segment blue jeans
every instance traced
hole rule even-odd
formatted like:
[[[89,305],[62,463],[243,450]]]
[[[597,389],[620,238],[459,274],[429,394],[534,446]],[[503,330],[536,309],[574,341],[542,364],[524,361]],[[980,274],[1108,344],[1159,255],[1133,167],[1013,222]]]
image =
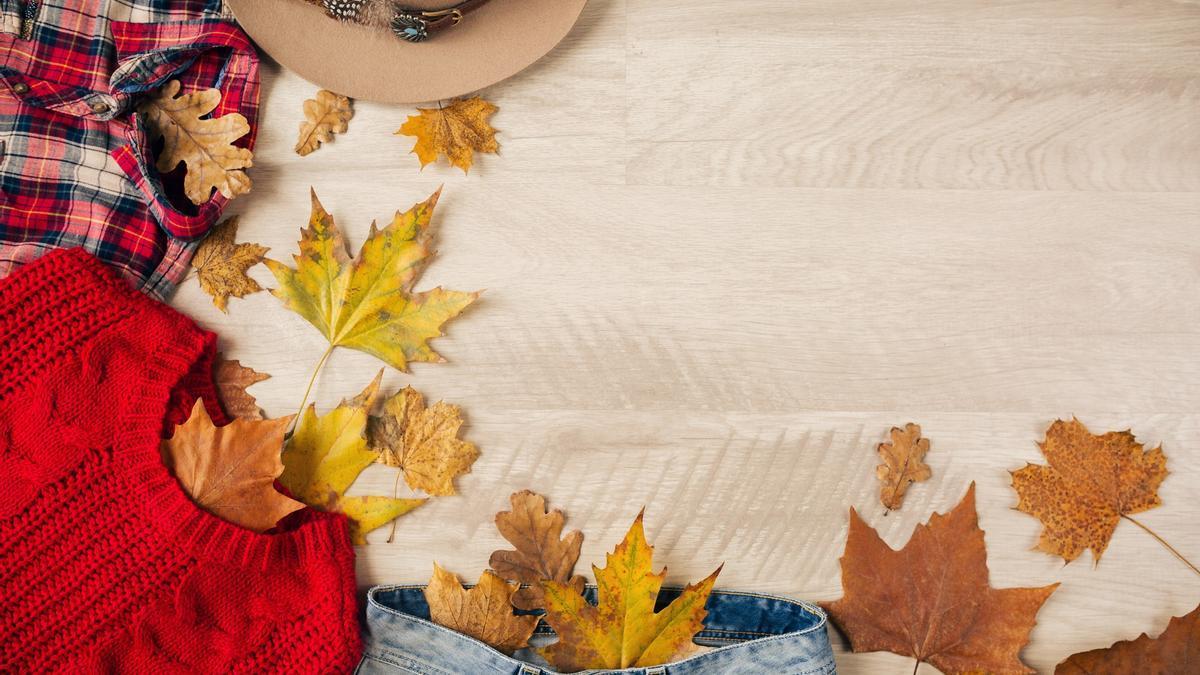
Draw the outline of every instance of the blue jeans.
[[[590,673],[622,673],[634,675],[708,675],[719,673],[790,675],[826,674],[837,673],[822,610],[812,605],[783,598],[756,594],[715,591],[707,602],[706,628],[695,638],[697,643],[714,649],[662,666],[611,671],[586,671]],[[423,675],[551,675],[556,672],[531,650],[520,650],[511,658],[477,640],[432,623],[420,586],[379,586],[369,590],[364,657],[355,672],[359,675],[397,675],[401,673]],[[552,641],[553,632],[542,622],[533,642],[539,646]],[[659,597],[660,608],[678,595],[678,589],[663,589]],[[589,587],[585,593],[595,602],[595,588]]]

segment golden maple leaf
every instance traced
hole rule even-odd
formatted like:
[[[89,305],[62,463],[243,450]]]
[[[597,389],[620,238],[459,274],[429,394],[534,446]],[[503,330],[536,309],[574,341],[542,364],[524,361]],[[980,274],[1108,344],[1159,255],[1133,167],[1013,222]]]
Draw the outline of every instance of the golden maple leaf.
[[[523,610],[543,609],[545,605],[542,580],[553,580],[568,586],[576,593],[582,593],[585,583],[583,576],[573,574],[584,537],[582,532],[575,530],[563,536],[564,515],[561,510],[547,511],[544,497],[526,489],[510,495],[511,511],[503,511],[496,514],[495,523],[502,536],[514,546],[516,550],[497,550],[490,555],[489,566],[503,578],[530,585],[514,593],[512,600],[513,606]]]
[[[883,505],[890,510],[899,509],[903,502],[908,486],[915,482],[927,480],[932,475],[929,466],[922,461],[930,446],[929,440],[921,437],[920,426],[908,422],[903,429],[893,427],[890,431],[891,443],[880,443],[877,450],[884,463],[877,466],[877,478],[881,481],[880,498]]]
[[[263,532],[275,526],[281,518],[305,506],[277,491],[272,484],[284,469],[280,459],[283,437],[292,417],[261,421],[236,419],[226,426],[215,427],[202,402],[198,398],[187,421],[176,428],[171,438],[161,442],[163,459],[192,500],[209,512],[227,521],[257,532]]]
[[[1136,639],[1117,642],[1107,648],[1097,649],[1072,655],[1056,667],[1054,675],[1125,675],[1131,673],[1154,674],[1195,673],[1200,669],[1200,605],[1182,617],[1173,617],[1164,631],[1157,638],[1151,638],[1145,633]]]
[[[476,96],[469,98],[456,100],[437,109],[418,109],[418,115],[410,116],[395,134],[413,136],[417,139],[412,151],[417,154],[422,167],[437,160],[440,155],[445,155],[452,166],[460,167],[466,174],[472,165],[475,152],[497,154],[499,146],[495,138],[495,131],[488,122],[488,118],[498,111],[498,107]]]
[[[652,548],[646,540],[643,525],[643,514],[639,514],[622,543],[607,556],[605,568],[592,567],[597,584],[598,605],[592,605],[572,586],[551,580],[542,582],[545,595],[545,620],[558,634],[560,640],[538,651],[557,670],[572,672],[588,669],[618,669],[658,665],[682,658],[696,650],[693,638],[704,627],[705,605],[720,571],[720,567],[700,583],[688,585],[667,607],[656,613],[654,606],[667,570],[652,573]]]
[[[215,118],[201,119],[216,108],[221,98],[220,90],[214,88],[189,93],[176,97],[182,87],[177,80],[171,80],[155,95],[144,100],[138,107],[139,114],[144,118],[151,140],[162,139],[164,144],[156,163],[158,170],[163,173],[171,171],[182,161],[187,167],[183,191],[194,204],[202,204],[208,201],[214,188],[230,199],[250,191],[251,181],[242,169],[252,166],[252,154],[249,149],[236,147],[231,143],[250,132],[250,127],[245,117],[237,112]]]
[[[345,493],[363,470],[377,459],[378,453],[369,449],[365,435],[369,411],[377,395],[380,380],[379,376],[358,396],[322,416],[316,414],[315,404],[306,409],[282,453],[284,469],[278,480],[296,498],[308,505],[324,511],[345,513],[351,520],[351,534],[356,544],[366,543],[365,534],[420,506],[426,499],[406,499],[378,496],[346,497]]]
[[[1090,547],[1096,564],[1108,545],[1116,527],[1123,517],[1134,522],[1130,515],[1161,505],[1157,489],[1167,474],[1166,459],[1160,447],[1147,451],[1129,431],[1109,432],[1099,436],[1091,434],[1080,421],[1073,419],[1069,421],[1058,420],[1051,425],[1040,447],[1050,466],[1029,464],[1012,473],[1012,483],[1019,496],[1018,509],[1038,518],[1044,526],[1036,548],[1072,561]]]
[[[348,127],[348,122],[353,116],[353,108],[349,98],[323,89],[317,92],[316,98],[305,100],[303,106],[305,121],[300,124],[299,137],[294,149],[298,155],[304,156],[313,153],[322,143],[331,142],[335,133],[344,133]]]
[[[843,598],[822,605],[850,640],[854,652],[889,651],[929,663],[948,675],[975,672],[1004,673],[1034,673],[1019,658],[1020,649],[1027,643],[1038,611],[1058,584],[1037,588],[994,589],[989,585],[984,532],[978,527],[973,482],[962,502],[946,515],[934,514],[927,525],[918,525],[908,543],[901,550],[893,550],[851,508],[849,534],[841,561]]]
[[[254,397],[246,391],[247,387],[270,378],[268,374],[258,372],[250,368],[242,366],[238,360],[227,360],[218,352],[214,361],[213,374],[218,396],[226,413],[233,417],[251,420],[263,419],[263,415]]]
[[[420,293],[412,290],[433,255],[428,227],[440,191],[403,213],[397,212],[390,224],[378,231],[374,224],[356,259],[350,260],[343,234],[313,193],[309,227],[302,231],[295,269],[269,258],[265,262],[280,284],[272,292],[289,309],[306,319],[326,336],[331,346],[344,346],[369,353],[403,372],[410,361],[435,362],[443,360],[426,342],[442,334],[441,326],[471,304],[480,294],[445,290],[440,287]]]
[[[252,243],[235,243],[239,223],[236,215],[217,224],[196,248],[191,265],[196,272],[202,290],[212,297],[215,307],[226,313],[229,296],[240,297],[263,290],[256,281],[248,276],[246,271],[263,260],[265,254],[269,251],[267,247]]]
[[[435,563],[433,575],[424,593],[430,612],[431,619],[438,624],[475,638],[507,654],[526,646],[539,620],[536,615],[516,616],[510,600],[518,586],[509,584],[490,571],[484,571],[477,585],[469,590],[463,587],[457,575],[442,568]]]
[[[379,452],[379,462],[401,469],[409,486],[432,495],[442,496],[455,494],[453,479],[468,471],[480,453],[473,444],[457,438],[462,422],[460,410],[457,406],[440,401],[431,407],[426,407],[424,397],[410,386],[396,393],[385,402],[382,415],[371,418],[368,428],[368,436],[371,447]]]

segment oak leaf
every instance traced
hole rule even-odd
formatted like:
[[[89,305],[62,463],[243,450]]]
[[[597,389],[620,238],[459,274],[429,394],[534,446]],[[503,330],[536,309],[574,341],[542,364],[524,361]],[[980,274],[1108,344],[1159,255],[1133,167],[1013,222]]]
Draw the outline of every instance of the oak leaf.
[[[589,669],[618,669],[658,665],[682,658],[698,649],[692,639],[704,627],[705,605],[720,571],[720,567],[700,583],[688,585],[668,606],[656,613],[654,608],[667,569],[655,574],[652,570],[653,549],[646,540],[643,525],[643,514],[639,514],[622,543],[607,556],[605,569],[593,567],[597,587],[598,605],[592,605],[572,586],[551,580],[542,582],[545,595],[545,620],[558,634],[560,640],[538,651],[557,670],[572,672]]]
[[[929,440],[921,437],[920,425],[909,423],[902,429],[894,427],[890,430],[891,443],[880,443],[877,450],[884,463],[877,466],[877,478],[881,481],[880,498],[883,505],[890,510],[899,509],[903,502],[908,486],[915,482],[927,480],[932,476],[930,468],[923,460],[930,447]]]
[[[345,493],[363,470],[377,459],[378,453],[369,449],[365,435],[369,411],[377,395],[380,380],[378,376],[358,397],[341,403],[338,407],[322,416],[316,414],[315,404],[306,409],[282,454],[284,470],[278,481],[297,499],[319,510],[344,513],[351,520],[351,534],[356,544],[365,544],[365,534],[420,506],[426,499],[405,499],[379,496],[347,497]]]
[[[303,106],[305,121],[300,124],[299,137],[294,149],[298,155],[304,156],[313,153],[321,144],[333,141],[333,134],[344,133],[348,127],[348,122],[353,116],[353,110],[350,98],[322,89],[317,92],[316,98],[305,100]]]
[[[1118,642],[1106,648],[1092,650],[1072,655],[1056,667],[1054,675],[1125,675],[1131,673],[1150,675],[1165,675],[1200,672],[1200,605],[1186,615],[1172,618],[1163,632],[1154,639],[1144,633],[1136,639]]]
[[[1039,445],[1050,466],[1029,464],[1012,473],[1012,484],[1019,496],[1018,509],[1038,518],[1044,526],[1036,548],[1071,561],[1079,557],[1085,549],[1091,549],[1094,561],[1098,563],[1121,519],[1161,505],[1156,489],[1167,475],[1166,459],[1160,447],[1147,451],[1129,431],[1111,432],[1094,436],[1077,418],[1069,421],[1057,420],[1047,430],[1045,440]]]
[[[854,652],[889,651],[928,663],[948,674],[978,672],[1001,673],[1034,673],[1019,658],[1020,649],[1027,643],[1039,609],[1056,587],[994,589],[989,585],[984,534],[977,524],[974,482],[963,499],[948,515],[933,514],[928,524],[918,525],[908,543],[901,550],[892,550],[852,507],[849,532],[841,561],[843,598],[823,605],[840,628],[848,635]]]
[[[261,421],[236,419],[223,427],[215,427],[202,402],[198,398],[187,421],[175,428],[173,436],[160,444],[164,462],[193,501],[211,513],[229,522],[257,532],[263,532],[275,526],[279,519],[305,506],[277,491],[273,484],[284,468],[280,460],[284,434],[292,417]]]
[[[424,397],[411,387],[407,387],[392,396],[384,403],[382,415],[370,418],[368,436],[371,447],[379,452],[379,462],[401,469],[408,486],[432,495],[442,496],[455,494],[454,478],[468,471],[479,455],[478,449],[472,444],[457,437],[462,423],[460,408],[441,401],[426,408]]]
[[[256,281],[248,276],[245,271],[261,262],[268,251],[268,247],[252,243],[235,243],[238,227],[238,217],[233,216],[216,225],[196,248],[191,264],[197,275],[202,290],[213,298],[214,305],[223,312],[227,312],[228,297],[240,297],[263,290]]]
[[[331,346],[344,346],[372,354],[403,372],[410,361],[433,362],[444,361],[426,342],[442,334],[442,325],[462,312],[480,294],[445,290],[440,287],[417,293],[413,289],[433,254],[428,226],[441,191],[403,213],[397,212],[390,224],[378,231],[374,223],[357,257],[351,261],[343,234],[312,192],[312,210],[309,227],[303,230],[294,268],[270,259],[264,261],[280,284],[272,292],[290,310],[305,318],[327,338]]]
[[[217,118],[203,118],[216,108],[221,98],[220,90],[213,88],[188,93],[177,97],[181,88],[179,81],[171,80],[157,94],[139,103],[138,112],[145,120],[151,141],[164,140],[156,164],[162,174],[171,171],[182,161],[187,168],[184,180],[184,192],[195,205],[209,201],[213,188],[230,199],[250,191],[251,181],[242,169],[252,166],[252,153],[249,149],[236,147],[232,143],[250,132],[250,127],[245,117],[238,113],[230,113]]]
[[[547,511],[544,497],[527,490],[510,495],[511,511],[503,511],[496,514],[495,523],[501,534],[514,546],[516,550],[497,550],[490,555],[489,566],[503,578],[529,585],[513,594],[513,606],[523,610],[541,609],[545,607],[543,580],[553,580],[571,588],[576,593],[582,593],[585,583],[583,576],[573,574],[584,537],[578,529],[563,536],[564,513],[560,510]]]
[[[247,387],[270,378],[269,374],[261,373],[241,365],[239,361],[225,359],[222,354],[218,353],[214,362],[213,374],[218,396],[226,413],[233,417],[250,420],[264,419],[262,413],[255,398],[246,391]]]
[[[476,96],[469,98],[456,100],[437,109],[418,109],[418,115],[410,116],[395,134],[413,136],[417,139],[412,151],[417,154],[422,167],[437,160],[440,155],[445,155],[452,166],[459,167],[467,174],[473,163],[474,152],[497,154],[499,146],[495,138],[495,131],[488,122],[491,115],[498,111],[498,107]]]
[[[484,571],[477,585],[468,590],[462,586],[458,577],[435,563],[433,577],[424,592],[432,620],[438,624],[480,640],[507,654],[526,646],[540,618],[535,615],[516,616],[513,612],[511,596],[518,589],[490,571]]]

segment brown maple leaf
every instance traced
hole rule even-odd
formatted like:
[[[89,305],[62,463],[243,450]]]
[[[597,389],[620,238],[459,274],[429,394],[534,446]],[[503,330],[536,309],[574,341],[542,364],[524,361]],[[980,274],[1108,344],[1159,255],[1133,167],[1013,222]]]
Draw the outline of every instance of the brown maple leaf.
[[[161,444],[163,459],[192,500],[209,512],[230,522],[257,532],[263,532],[275,526],[281,518],[305,506],[277,492],[273,484],[284,468],[280,458],[285,431],[292,417],[261,421],[236,419],[226,426],[215,427],[201,400],[197,400],[187,421],[176,428],[172,437]]]
[[[1073,419],[1069,421],[1057,420],[1047,430],[1045,440],[1039,445],[1050,466],[1028,464],[1012,474],[1012,484],[1019,496],[1018,509],[1038,518],[1044,526],[1036,548],[1072,561],[1090,547],[1096,564],[1107,547],[1118,523],[1123,517],[1145,528],[1129,516],[1161,505],[1156,489],[1167,475],[1166,459],[1160,447],[1147,451],[1129,431],[1109,432],[1099,436],[1091,434],[1080,421]]]
[[[578,593],[582,593],[585,583],[583,576],[573,574],[584,537],[578,529],[563,536],[564,513],[560,510],[547,511],[544,497],[527,490],[511,494],[510,499],[512,510],[499,512],[495,517],[496,526],[505,539],[514,546],[516,550],[498,550],[492,553],[489,562],[490,567],[503,578],[529,585],[513,594],[513,605],[523,611],[545,608],[544,591],[540,581],[553,580],[568,586]]]
[[[1151,638],[1145,633],[1136,639],[1117,642],[1107,648],[1092,650],[1072,655],[1056,667],[1054,675],[1126,675],[1130,673],[1145,675],[1168,675],[1200,672],[1200,605],[1186,615],[1172,618],[1167,627],[1157,638]]]
[[[900,550],[891,549],[852,507],[846,549],[841,559],[843,598],[823,605],[837,625],[848,635],[854,652],[889,651],[927,662],[948,674],[985,671],[992,673],[1034,673],[1019,658],[1020,649],[1027,643],[1039,609],[1056,587],[995,589],[989,585],[984,532],[978,527],[973,482],[962,502],[946,515],[934,514],[927,525],[918,525],[908,543]]]
[[[239,361],[226,359],[218,352],[214,361],[214,380],[222,406],[226,413],[233,417],[251,420],[263,419],[262,411],[257,404],[256,399],[246,391],[247,387],[270,378],[269,374],[261,373],[241,365]]]
[[[215,307],[226,313],[229,296],[240,298],[262,290],[258,283],[246,274],[247,270],[262,261],[269,248],[258,244],[250,243],[235,243],[239,223],[236,215],[217,224],[197,247],[191,264],[197,275],[202,290],[212,297]]]
[[[507,654],[526,646],[539,620],[535,615],[516,616],[513,612],[511,597],[518,585],[508,583],[490,571],[484,571],[477,585],[469,590],[463,587],[457,575],[442,568],[435,563],[433,577],[424,592],[432,620],[438,624],[480,640]]]
[[[440,401],[430,407],[426,407],[424,397],[410,386],[391,396],[385,403],[382,415],[371,417],[368,426],[368,437],[371,448],[379,452],[378,461],[387,465],[400,468],[409,486],[432,495],[443,496],[455,494],[454,479],[469,470],[480,453],[473,444],[457,438],[462,422],[460,409],[456,406]]]
[[[884,462],[877,466],[877,477],[881,481],[880,498],[883,505],[890,510],[899,509],[903,502],[908,486],[915,482],[927,480],[932,476],[930,468],[923,460],[930,447],[929,440],[921,437],[921,427],[909,422],[903,429],[893,427],[890,431],[891,442],[878,444],[878,452]]]
[[[467,174],[473,163],[474,152],[497,154],[499,146],[495,138],[495,131],[488,122],[488,118],[499,109],[479,96],[469,98],[456,100],[437,109],[418,109],[418,115],[410,116],[395,134],[414,136],[418,139],[412,150],[418,157],[422,167],[437,160],[440,155],[445,155],[452,166],[460,167]]]
[[[348,127],[348,122],[353,116],[353,108],[349,98],[323,89],[317,92],[316,98],[304,101],[303,107],[305,119],[300,125],[299,135],[294,151],[299,155],[304,156],[312,153],[323,143],[330,142],[335,134],[345,132]]]

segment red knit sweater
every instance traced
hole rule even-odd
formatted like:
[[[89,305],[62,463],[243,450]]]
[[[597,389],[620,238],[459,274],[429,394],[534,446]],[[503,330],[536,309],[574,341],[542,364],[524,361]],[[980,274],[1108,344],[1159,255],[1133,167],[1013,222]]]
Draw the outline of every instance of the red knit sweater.
[[[256,534],[206,513],[190,500],[160,460],[159,439],[186,418],[191,403],[200,395],[214,421],[227,421],[216,400],[211,372],[215,335],[198,329],[188,318],[136,292],[92,257],[78,249],[52,253],[0,282],[0,672],[289,673],[348,672],[359,659],[360,645],[356,616],[353,551],[344,517],[302,510],[275,534]]]

